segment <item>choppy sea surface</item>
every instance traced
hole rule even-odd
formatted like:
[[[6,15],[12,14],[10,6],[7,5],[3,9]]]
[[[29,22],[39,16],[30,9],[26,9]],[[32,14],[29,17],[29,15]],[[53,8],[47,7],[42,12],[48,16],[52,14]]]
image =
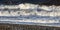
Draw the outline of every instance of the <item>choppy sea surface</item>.
[[[20,15],[20,16],[0,16],[0,23],[9,23],[10,24],[42,25],[42,26],[60,26],[60,16],[57,15],[57,16],[42,16],[42,15]],[[42,6],[42,7],[41,6],[39,7],[40,9],[38,9],[38,7],[35,8],[34,5],[33,8],[31,8],[32,6],[30,7],[30,9],[36,9],[36,10],[33,11],[33,12],[31,12],[32,14],[34,11],[39,10],[39,14],[42,11],[42,14],[43,12],[47,12],[48,14],[49,12],[51,13],[51,12],[54,12],[55,11],[56,12],[56,11],[59,12],[60,11],[60,9],[59,10],[54,9],[57,7],[52,7],[50,6],[50,9],[47,7],[46,6]],[[25,9],[25,7],[26,7],[26,9],[29,9],[29,6],[28,6],[28,8],[25,6],[25,4],[23,5],[23,4],[19,5],[20,6],[20,8]],[[29,3],[28,5],[30,5]],[[23,6],[24,8],[22,8]],[[1,7],[0,10],[1,10]],[[43,7],[44,7],[44,8]],[[3,8],[2,8],[3,9]],[[37,8],[37,9],[36,8]],[[58,9],[58,8],[57,8]],[[5,9],[6,10],[6,9]],[[1,11],[0,11],[1,12]],[[4,12],[4,11],[3,12]],[[10,12],[10,11],[9,11]],[[24,11],[23,11],[24,12]],[[21,12],[22,13],[22,12]],[[12,14],[13,14],[13,13]],[[54,14],[54,13],[53,13]],[[1,15],[1,14],[0,14]],[[6,14],[7,15],[7,14]],[[49,21],[50,20],[50,21]]]

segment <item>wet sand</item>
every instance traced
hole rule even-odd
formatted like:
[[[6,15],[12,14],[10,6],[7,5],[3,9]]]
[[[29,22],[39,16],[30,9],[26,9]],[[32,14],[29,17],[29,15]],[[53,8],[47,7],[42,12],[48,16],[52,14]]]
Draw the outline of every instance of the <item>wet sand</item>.
[[[60,30],[60,27],[54,27],[42,26],[32,25],[28,25],[16,24],[2,24],[4,23],[0,24],[0,30]]]

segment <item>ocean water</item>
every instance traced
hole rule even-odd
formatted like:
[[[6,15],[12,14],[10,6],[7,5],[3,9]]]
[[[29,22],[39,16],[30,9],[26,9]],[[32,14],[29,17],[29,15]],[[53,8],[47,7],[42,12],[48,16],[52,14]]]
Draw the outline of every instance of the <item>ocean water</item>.
[[[60,14],[58,14],[58,13],[60,13],[59,11],[60,11],[60,9],[59,9],[60,6],[54,6],[53,4],[52,6],[39,6],[39,5],[34,5],[34,4],[19,4],[16,8],[18,7],[20,13],[19,13],[17,15],[13,13],[18,11],[17,10],[16,11],[11,10],[11,7],[8,6],[8,9],[4,9],[4,8],[7,8],[7,6],[4,6],[2,7],[2,10],[1,7],[0,8],[1,9],[0,12],[2,12],[0,13],[0,23],[9,23],[9,24],[27,24],[27,25],[60,26]],[[38,12],[39,14],[42,14],[42,15],[37,15]],[[49,13],[52,13],[52,14],[50,14],[50,16],[49,16]],[[29,15],[24,15],[24,14],[29,14]],[[12,16],[10,12],[12,12]],[[56,14],[53,13],[54,11]],[[12,9],[14,8],[14,5]],[[1,15],[1,13],[4,13]],[[13,15],[16,15],[16,16],[13,16]],[[26,13],[27,11],[28,13]],[[8,15],[8,13],[10,14]],[[32,13],[31,10],[32,10]],[[6,12],[6,11],[8,11]],[[20,13],[22,13],[20,14]],[[23,14],[21,15],[21,14]],[[20,9],[19,9],[20,8]],[[5,10],[5,11],[4,10]],[[29,11],[28,10],[29,10]],[[20,11],[21,11],[21,12]],[[37,13],[36,13],[37,12]],[[58,12],[58,13],[57,12]],[[30,14],[29,14],[30,13]],[[42,13],[43,13],[43,14]],[[46,14],[45,13],[46,13]],[[48,14],[48,15],[47,14]],[[58,15],[57,14],[58,14]],[[10,15],[11,15],[11,16]],[[55,16],[56,15],[56,16]]]

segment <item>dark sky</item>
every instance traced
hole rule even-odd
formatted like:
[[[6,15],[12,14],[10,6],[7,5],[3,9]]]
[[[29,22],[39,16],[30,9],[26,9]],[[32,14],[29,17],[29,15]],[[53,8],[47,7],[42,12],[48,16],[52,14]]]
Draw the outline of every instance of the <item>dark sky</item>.
[[[60,0],[0,0],[0,4],[6,4],[8,5],[12,4],[10,5],[15,4],[25,3],[29,3],[38,4],[60,4]]]

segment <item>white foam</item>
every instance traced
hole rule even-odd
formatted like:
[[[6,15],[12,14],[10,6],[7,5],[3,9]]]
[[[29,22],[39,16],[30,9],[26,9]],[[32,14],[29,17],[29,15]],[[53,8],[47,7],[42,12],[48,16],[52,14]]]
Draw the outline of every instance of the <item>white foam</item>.
[[[19,5],[15,5],[13,6],[13,5],[4,5],[0,7],[0,9],[2,9],[2,10],[0,11],[0,16],[20,16],[20,15],[35,15],[36,14],[36,15],[40,15],[40,16],[60,16],[60,6],[54,6],[53,4],[52,6],[44,6],[43,4],[42,6],[36,4],[29,4],[29,3],[25,3],[25,4],[19,4]],[[17,9],[20,8],[21,11],[18,11],[17,10],[14,13],[13,10],[12,11],[10,11],[10,14],[9,11],[3,11],[3,9],[8,8],[8,9]],[[42,12],[41,11],[39,12],[37,11],[37,9],[40,9],[41,10],[42,9]],[[33,10],[30,12],[30,11],[28,11],[28,10]],[[47,12],[47,11],[52,11],[52,12]],[[28,11],[29,13],[26,13]],[[55,11],[58,11],[58,12],[55,12]],[[21,14],[18,14],[18,12]],[[22,9],[24,9],[22,10]],[[28,10],[27,10],[28,9]],[[44,11],[43,10],[44,10]]]

